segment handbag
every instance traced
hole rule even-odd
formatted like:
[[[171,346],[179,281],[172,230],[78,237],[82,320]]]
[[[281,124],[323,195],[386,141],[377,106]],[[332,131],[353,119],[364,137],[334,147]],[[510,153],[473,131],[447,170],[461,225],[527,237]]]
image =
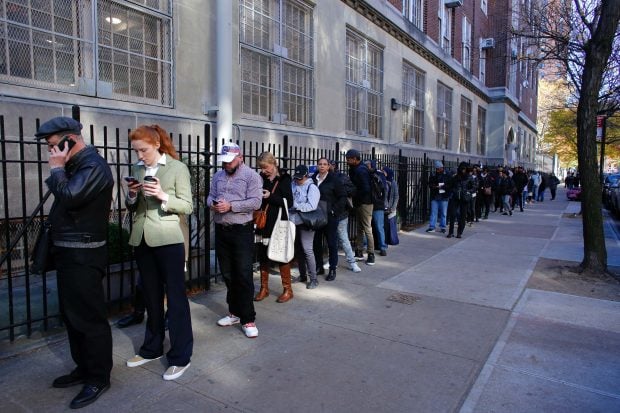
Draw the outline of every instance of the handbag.
[[[253,219],[255,226],[256,229],[262,229],[266,226],[267,218],[267,211],[269,207],[269,204],[267,204],[264,210],[260,209],[253,212]],[[277,181],[271,191],[273,193],[277,187],[279,181]]]
[[[31,258],[30,273],[43,275],[45,272],[53,270],[55,266],[51,254],[52,241],[51,232],[51,223],[47,220],[42,223],[42,225],[32,251]]]
[[[391,216],[385,213],[384,223],[385,241],[387,245],[398,245],[399,243],[397,221],[396,215]]]
[[[297,211],[304,225],[309,228],[313,230],[317,230],[326,226],[328,222],[327,207],[327,201],[319,201],[317,208],[314,210],[305,212]]]
[[[290,262],[294,256],[295,242],[296,228],[295,224],[289,220],[288,205],[286,200],[284,197],[284,207],[279,209],[277,218],[272,231],[267,249],[267,257],[274,262],[286,263]],[[287,213],[287,219],[281,219],[282,215],[282,209],[285,209]]]

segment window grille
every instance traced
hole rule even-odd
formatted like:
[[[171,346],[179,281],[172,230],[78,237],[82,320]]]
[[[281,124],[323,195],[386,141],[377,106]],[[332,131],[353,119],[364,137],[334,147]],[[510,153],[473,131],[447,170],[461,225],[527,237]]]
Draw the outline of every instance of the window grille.
[[[173,105],[171,36],[172,24],[171,16],[160,12],[170,13],[170,2],[163,0],[120,1],[100,0],[52,0],[8,1],[0,1],[0,81],[34,87],[134,102],[169,106]],[[142,4],[154,10],[143,8],[134,3]]]
[[[461,112],[460,127],[459,148],[459,152],[464,153],[471,153],[471,138],[472,128],[471,124],[472,114],[472,101],[462,96],[461,99]]]
[[[314,110],[313,25],[313,10],[303,3],[293,0],[241,0],[240,5],[240,42],[242,113],[247,116],[261,120],[309,127],[313,126]]]
[[[346,126],[347,132],[359,135],[380,138],[383,120],[383,51],[379,46],[364,38],[348,30],[346,42]]]
[[[436,118],[437,124],[437,149],[448,149],[451,136],[451,130],[452,126],[451,122],[452,108],[452,90],[438,81],[437,88],[437,114]]]
[[[478,112],[477,145],[477,151],[478,155],[486,155],[486,110],[478,105]]]
[[[403,141],[418,144],[422,144],[424,135],[425,99],[425,73],[413,66],[407,63],[403,63],[403,83],[402,87],[403,93],[402,98],[403,120]]]

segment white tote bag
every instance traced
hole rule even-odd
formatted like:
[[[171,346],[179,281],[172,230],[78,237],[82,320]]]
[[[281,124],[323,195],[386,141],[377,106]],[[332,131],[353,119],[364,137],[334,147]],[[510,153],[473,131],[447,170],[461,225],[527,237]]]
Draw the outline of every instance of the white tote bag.
[[[294,249],[296,230],[295,224],[288,219],[289,217],[288,207],[286,199],[284,199],[284,208],[286,209],[287,217],[286,221],[281,219],[282,212],[282,208],[279,209],[278,216],[271,234],[267,250],[267,255],[270,260],[283,263],[288,263],[294,258]]]

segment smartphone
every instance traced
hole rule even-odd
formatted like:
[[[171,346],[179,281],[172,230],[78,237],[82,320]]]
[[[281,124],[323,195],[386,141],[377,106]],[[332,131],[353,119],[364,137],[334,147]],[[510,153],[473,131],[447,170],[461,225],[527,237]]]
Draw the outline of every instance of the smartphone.
[[[148,175],[144,177],[144,181],[147,182],[156,182],[156,179],[152,176]]]
[[[135,177],[131,176],[125,176],[124,179],[127,183],[132,184],[138,183],[138,181]]]
[[[76,143],[76,142],[70,139],[68,135],[65,135],[59,142],[57,145],[57,146],[60,151],[64,151],[65,145],[65,143],[67,143],[70,151]]]

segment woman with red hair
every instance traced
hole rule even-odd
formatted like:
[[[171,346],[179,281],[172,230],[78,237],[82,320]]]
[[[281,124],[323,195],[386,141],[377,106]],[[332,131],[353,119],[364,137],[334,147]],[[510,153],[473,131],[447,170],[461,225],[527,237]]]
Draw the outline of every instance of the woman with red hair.
[[[135,247],[135,256],[140,272],[145,303],[148,316],[144,341],[137,355],[127,361],[128,367],[137,367],[162,356],[165,330],[164,296],[167,296],[167,315],[171,348],[166,354],[169,366],[163,376],[164,380],[173,380],[181,376],[189,366],[193,348],[193,337],[189,305],[185,289],[185,256],[184,237],[180,222],[193,210],[189,169],[180,161],[170,137],[159,125],[141,125],[129,134],[131,145],[139,160],[131,168],[132,180],[128,180],[127,208],[134,214],[129,244]]]

